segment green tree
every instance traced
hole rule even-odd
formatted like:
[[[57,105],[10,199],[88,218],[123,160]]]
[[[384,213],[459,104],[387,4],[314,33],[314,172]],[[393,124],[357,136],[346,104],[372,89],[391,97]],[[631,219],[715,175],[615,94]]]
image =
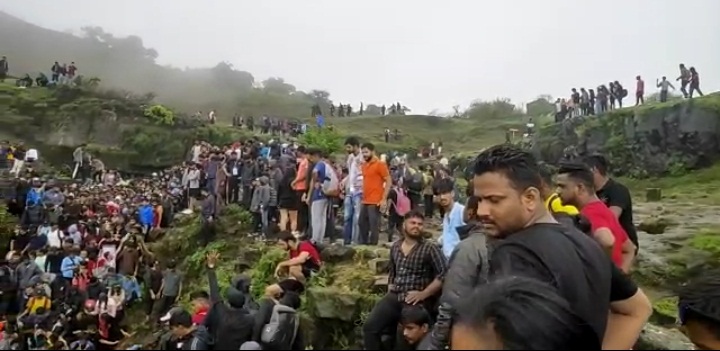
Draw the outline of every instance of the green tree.
[[[146,108],[144,112],[144,116],[148,118],[153,123],[160,125],[166,125],[171,126],[175,124],[175,117],[173,111],[162,105],[153,105],[153,106]]]
[[[317,148],[324,152],[327,155],[341,151],[342,148],[343,138],[341,134],[334,130],[329,128],[310,128],[307,132],[300,137],[301,143],[309,147]]]

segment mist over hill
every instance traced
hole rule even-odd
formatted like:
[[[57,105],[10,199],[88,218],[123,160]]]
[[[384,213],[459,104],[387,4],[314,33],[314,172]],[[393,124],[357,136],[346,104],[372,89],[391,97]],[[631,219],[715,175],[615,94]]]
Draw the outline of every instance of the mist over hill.
[[[330,103],[329,93],[323,91],[301,92],[281,78],[271,78],[258,83],[251,73],[237,69],[229,62],[219,62],[215,67],[182,69],[156,64],[158,53],[154,49],[146,47],[139,36],[117,37],[98,27],[81,27],[80,35],[46,29],[0,11],[0,54],[8,57],[11,75],[21,76],[27,73],[34,77],[40,72],[48,73],[54,61],[65,63],[75,62],[81,75],[99,77],[104,86],[127,90],[139,93],[155,93],[159,101],[186,112],[217,109],[221,117],[235,113],[254,114],[268,114],[286,117],[309,114],[311,106],[316,103],[322,106]]]

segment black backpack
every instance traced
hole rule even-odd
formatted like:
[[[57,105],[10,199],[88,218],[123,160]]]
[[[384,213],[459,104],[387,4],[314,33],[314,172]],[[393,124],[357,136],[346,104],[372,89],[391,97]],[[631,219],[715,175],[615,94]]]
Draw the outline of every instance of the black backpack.
[[[403,179],[403,182],[407,189],[414,192],[422,192],[424,185],[424,178],[422,172],[416,170],[414,173],[406,175]],[[409,169],[406,173],[410,173]]]
[[[265,349],[278,350],[286,350],[291,348],[297,335],[299,328],[299,316],[294,308],[277,303],[273,306],[270,322],[263,327],[261,337],[262,343]]]

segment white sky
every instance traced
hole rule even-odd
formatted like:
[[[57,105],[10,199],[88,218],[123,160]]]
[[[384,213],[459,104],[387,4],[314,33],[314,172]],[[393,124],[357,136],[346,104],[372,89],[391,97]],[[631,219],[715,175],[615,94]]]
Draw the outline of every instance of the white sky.
[[[696,67],[701,77],[701,89],[706,92],[720,90],[720,0],[616,0],[594,1],[560,0],[459,1],[401,0],[217,0],[199,1],[177,0],[125,0],[121,1],[73,0],[51,1],[29,0],[2,0],[0,9],[40,26],[63,31],[96,24],[114,35],[136,34],[159,53],[159,63],[182,67],[213,66],[224,59],[253,74],[258,81],[276,75],[302,90],[327,89],[335,102],[358,104],[401,102],[420,114],[435,109],[449,111],[454,104],[465,106],[473,100],[509,97],[516,103],[529,102],[540,94],[567,95],[572,87],[592,87],[619,79],[633,95],[635,75],[641,74],[649,84],[662,75],[675,79],[679,62]]]

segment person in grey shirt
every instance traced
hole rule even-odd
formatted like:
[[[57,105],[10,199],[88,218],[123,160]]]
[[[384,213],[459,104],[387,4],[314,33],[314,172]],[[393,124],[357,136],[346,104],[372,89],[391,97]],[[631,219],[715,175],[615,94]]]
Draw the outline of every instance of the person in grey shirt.
[[[177,301],[182,292],[183,280],[182,274],[176,270],[176,262],[173,260],[167,264],[167,268],[163,274],[162,282],[160,290],[160,304],[159,315],[163,315],[170,310]]]

